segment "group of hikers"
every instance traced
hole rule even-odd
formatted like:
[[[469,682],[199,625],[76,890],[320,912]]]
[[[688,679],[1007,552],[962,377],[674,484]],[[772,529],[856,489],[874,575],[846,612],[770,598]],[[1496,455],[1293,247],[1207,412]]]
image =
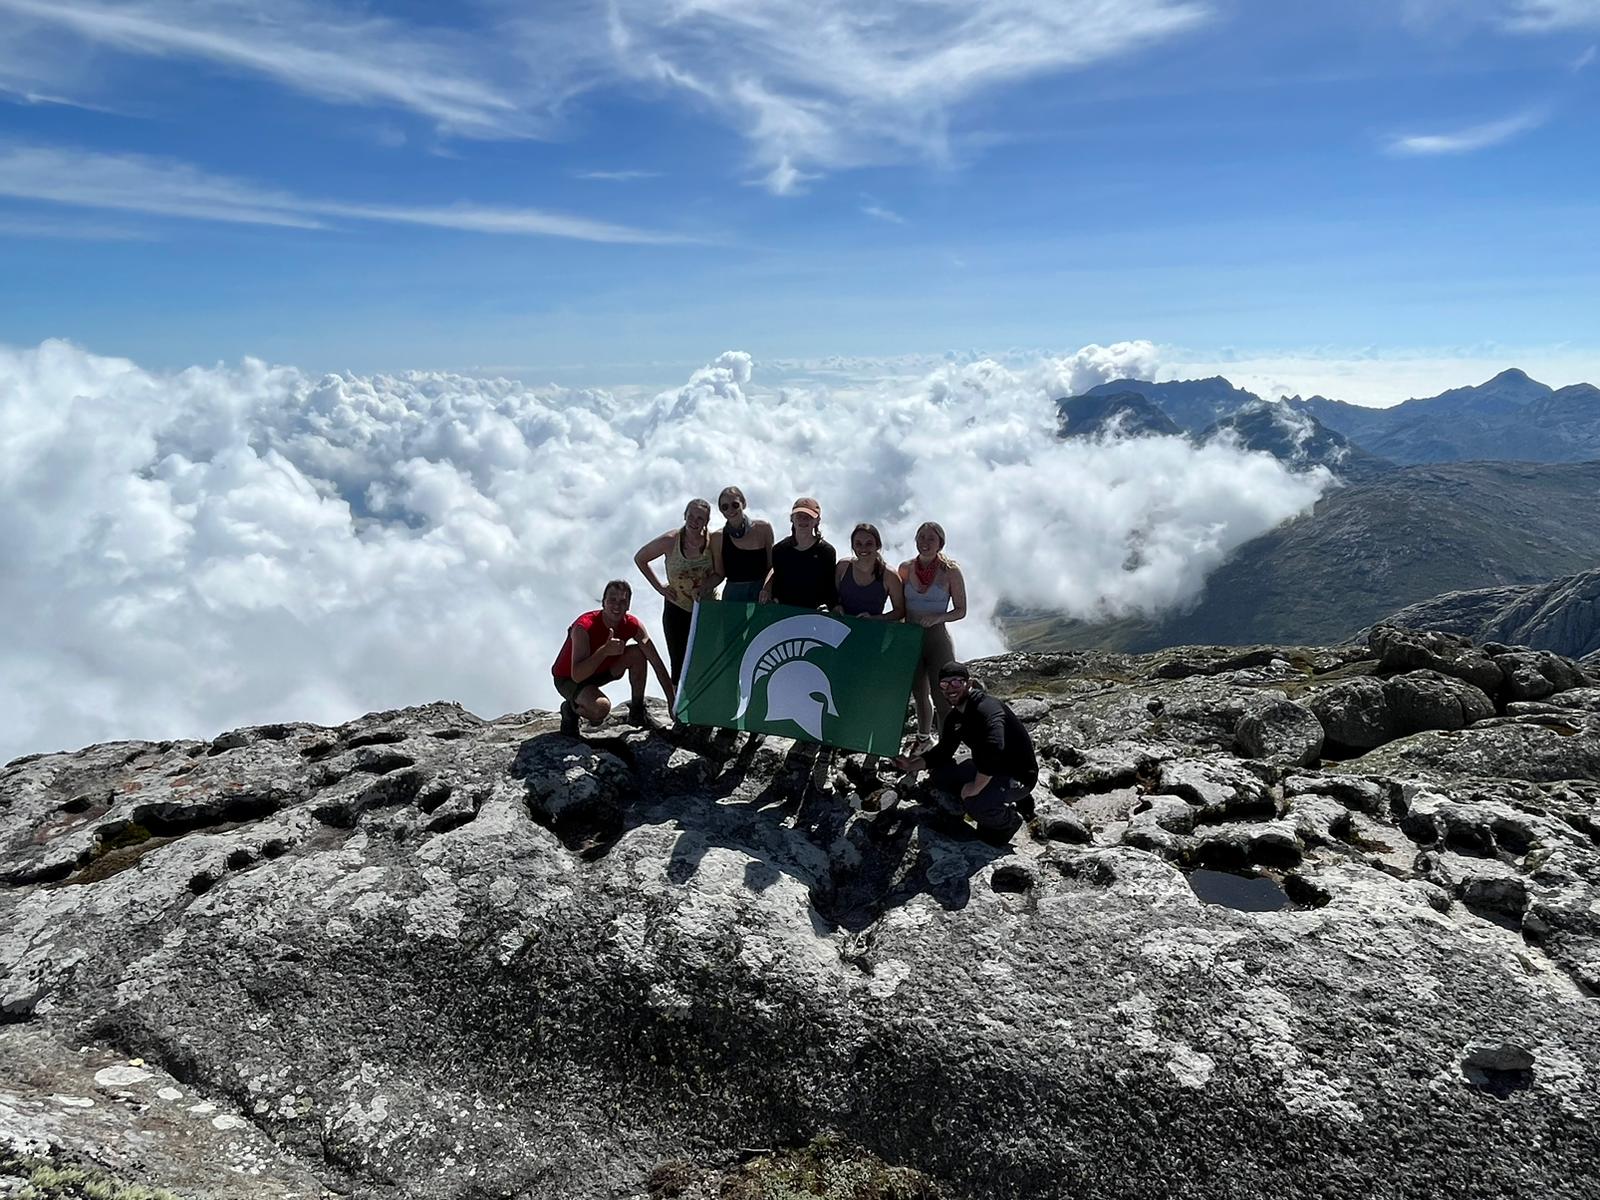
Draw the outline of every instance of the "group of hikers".
[[[1039,773],[1029,734],[1006,704],[989,696],[955,655],[947,626],[967,615],[966,582],[960,566],[945,554],[945,532],[937,522],[925,521],[915,533],[916,554],[893,569],[887,565],[878,528],[864,521],[851,529],[849,557],[842,559],[821,532],[822,508],[814,497],[799,497],[790,508],[790,535],[778,540],[770,522],[751,516],[743,490],[730,485],[717,498],[724,525],[713,532],[710,502],[696,498],[685,507],[682,525],[648,541],[634,556],[635,567],[663,598],[663,628],[670,664],[664,662],[641,622],[630,613],[632,585],[613,578],[603,589],[600,607],[574,619],[552,669],[563,735],[577,736],[580,718],[597,725],[609,716],[612,705],[601,689],[628,676],[631,690],[626,720],[640,726],[652,722],[644,701],[648,671],[653,671],[671,707],[685,662],[695,602],[719,599],[743,603],[775,603],[873,620],[909,622],[923,627],[922,651],[913,680],[917,733],[908,751],[892,760],[904,774],[930,770],[942,815],[974,825],[982,837],[1005,840],[1032,811],[1031,791]],[[970,760],[957,764],[953,755],[960,744],[971,750]],[[940,721],[937,743],[932,736],[935,717]]]

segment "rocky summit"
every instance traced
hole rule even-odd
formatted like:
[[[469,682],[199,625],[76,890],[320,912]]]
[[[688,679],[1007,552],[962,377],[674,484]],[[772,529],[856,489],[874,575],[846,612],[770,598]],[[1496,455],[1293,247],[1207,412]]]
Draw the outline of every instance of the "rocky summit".
[[[375,714],[334,729],[289,723],[236,730],[209,742],[118,743],[13,761],[0,776],[0,1194],[112,1194],[199,1197],[1117,1197],[1597,1197],[1600,1181],[1600,675],[1551,653],[1381,625],[1362,646],[1011,655],[982,662],[981,675],[1031,727],[1043,764],[1032,824],[1001,847],[929,818],[920,793],[874,761],[779,739],[669,726],[566,738],[543,711],[485,721],[449,703]]]

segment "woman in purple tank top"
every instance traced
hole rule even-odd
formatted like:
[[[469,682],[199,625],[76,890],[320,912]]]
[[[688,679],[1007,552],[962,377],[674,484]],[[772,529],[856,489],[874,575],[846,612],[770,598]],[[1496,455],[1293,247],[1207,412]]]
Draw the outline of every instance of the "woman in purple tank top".
[[[836,570],[836,582],[839,600],[837,611],[847,615],[890,621],[902,621],[905,616],[903,583],[896,572],[887,568],[881,553],[881,536],[873,525],[862,522],[853,529],[850,542],[853,558],[840,563]],[[884,612],[886,604],[891,611]]]

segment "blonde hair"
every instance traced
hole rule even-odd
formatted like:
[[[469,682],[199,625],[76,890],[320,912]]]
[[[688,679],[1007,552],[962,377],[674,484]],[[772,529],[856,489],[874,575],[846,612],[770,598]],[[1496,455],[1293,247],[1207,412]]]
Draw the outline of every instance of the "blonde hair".
[[[931,530],[938,539],[939,548],[935,558],[947,571],[958,565],[944,553],[944,547],[946,543],[946,536],[943,527],[937,522],[929,520],[918,526],[915,536],[920,537],[924,530]],[[919,551],[915,557],[921,556]]]

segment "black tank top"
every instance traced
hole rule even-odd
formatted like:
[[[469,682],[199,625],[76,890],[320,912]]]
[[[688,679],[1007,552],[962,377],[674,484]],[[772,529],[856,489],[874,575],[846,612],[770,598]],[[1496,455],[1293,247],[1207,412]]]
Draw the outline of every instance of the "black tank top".
[[[726,581],[732,583],[764,581],[768,568],[766,546],[748,550],[738,547],[729,533],[724,529],[723,560]]]

